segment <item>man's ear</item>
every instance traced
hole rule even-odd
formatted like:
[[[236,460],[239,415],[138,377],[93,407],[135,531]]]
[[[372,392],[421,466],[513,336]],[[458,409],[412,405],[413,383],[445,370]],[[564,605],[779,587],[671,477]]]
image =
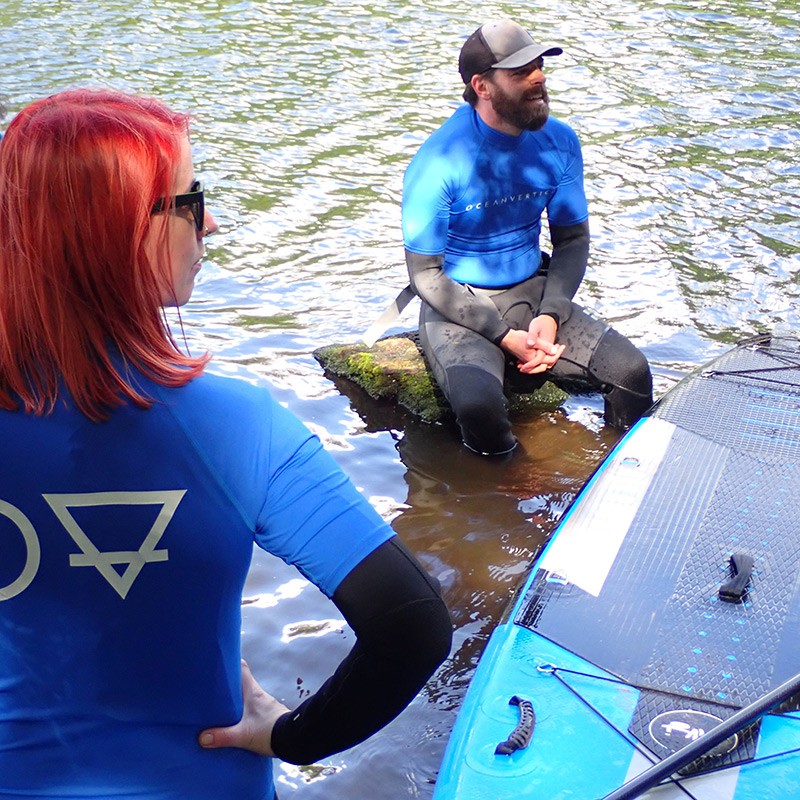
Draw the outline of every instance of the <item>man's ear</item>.
[[[472,76],[471,81],[472,88],[480,99],[489,100],[491,95],[489,86],[490,82],[486,74],[477,74]]]

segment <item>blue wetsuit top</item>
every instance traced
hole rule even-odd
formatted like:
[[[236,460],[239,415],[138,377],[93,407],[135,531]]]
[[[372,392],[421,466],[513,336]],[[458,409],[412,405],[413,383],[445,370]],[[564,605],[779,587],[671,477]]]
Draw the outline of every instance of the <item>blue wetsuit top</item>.
[[[241,595],[254,543],[292,564],[330,597],[353,568],[394,534],[345,476],[315,436],[262,389],[240,380],[204,375],[181,388],[167,389],[138,376],[138,384],[158,402],[148,411],[126,406],[113,411],[108,422],[93,423],[61,401],[47,417],[0,411],[0,663],[0,798],[140,798],[148,800],[262,800],[273,797],[271,760],[240,749],[202,750],[195,739],[203,727],[234,724],[242,715],[240,664]]]
[[[402,224],[405,249],[423,255],[444,254],[443,271],[455,281],[483,287],[510,286],[531,277],[541,262],[539,243],[542,213],[546,209],[550,225],[569,226],[583,222],[589,217],[583,185],[583,161],[578,137],[568,125],[551,117],[539,131],[523,131],[518,137],[502,133],[485,124],[471,106],[463,104],[420,148],[404,174]]]

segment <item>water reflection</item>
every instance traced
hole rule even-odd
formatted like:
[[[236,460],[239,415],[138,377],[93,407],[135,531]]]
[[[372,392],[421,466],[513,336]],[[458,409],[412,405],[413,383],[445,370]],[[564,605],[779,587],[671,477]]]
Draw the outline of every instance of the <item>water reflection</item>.
[[[592,263],[579,298],[641,346],[654,365],[657,392],[740,336],[781,324],[797,327],[800,240],[800,9],[774,0],[721,0],[710,8],[693,0],[560,0],[530,9],[503,2],[483,9],[441,0],[420,4],[383,0],[352,4],[343,0],[210,0],[202,4],[185,0],[99,0],[90,7],[78,0],[6,0],[0,3],[0,91],[12,112],[31,99],[70,85],[107,85],[151,93],[195,114],[194,157],[222,232],[209,241],[209,257],[183,324],[191,350],[213,349],[216,370],[271,384],[277,397],[305,420],[444,585],[457,628],[453,657],[408,712],[370,743],[311,768],[280,767],[282,797],[429,797],[447,734],[480,650],[529,562],[578,488],[617,437],[602,425],[597,398],[571,398],[559,412],[524,412],[515,422],[526,453],[510,463],[489,465],[459,448],[452,426],[426,426],[326,378],[311,354],[318,346],[356,339],[405,282],[399,224],[401,173],[423,139],[456,108],[461,93],[454,61],[463,38],[491,13],[514,15],[566,50],[547,70],[553,113],[573,124],[583,141],[592,230]],[[326,599],[281,563],[257,552],[243,610],[246,654],[258,676],[290,705],[306,695],[353,643]],[[400,327],[416,324],[410,308]]]

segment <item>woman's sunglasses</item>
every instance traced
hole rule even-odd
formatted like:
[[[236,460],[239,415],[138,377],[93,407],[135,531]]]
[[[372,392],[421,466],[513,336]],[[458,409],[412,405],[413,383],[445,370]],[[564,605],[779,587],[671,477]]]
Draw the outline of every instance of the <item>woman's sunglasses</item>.
[[[202,231],[204,227],[205,210],[204,201],[204,190],[202,181],[196,181],[191,185],[189,193],[175,195],[172,201],[172,208],[189,207],[194,219],[195,226],[198,231]],[[164,211],[167,205],[167,199],[161,197],[154,205],[151,211],[152,214],[160,213]]]

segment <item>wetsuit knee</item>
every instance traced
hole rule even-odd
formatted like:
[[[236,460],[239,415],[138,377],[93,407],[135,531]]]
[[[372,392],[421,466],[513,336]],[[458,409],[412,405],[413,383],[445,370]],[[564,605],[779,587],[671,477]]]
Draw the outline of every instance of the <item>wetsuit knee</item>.
[[[502,389],[502,384],[492,374],[473,366],[460,365],[447,369],[447,396],[460,427],[463,441],[468,448],[483,455],[498,455],[507,453],[515,448],[516,441],[511,431],[511,426],[508,414],[508,404]]]
[[[649,365],[644,355],[627,338],[610,328],[604,335],[590,361],[590,372],[604,385],[605,419],[612,426],[624,429],[631,427],[652,404],[652,377]]]

